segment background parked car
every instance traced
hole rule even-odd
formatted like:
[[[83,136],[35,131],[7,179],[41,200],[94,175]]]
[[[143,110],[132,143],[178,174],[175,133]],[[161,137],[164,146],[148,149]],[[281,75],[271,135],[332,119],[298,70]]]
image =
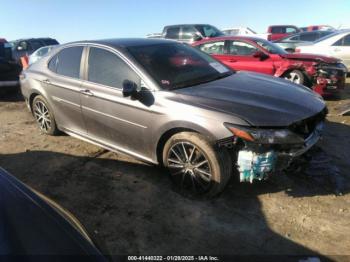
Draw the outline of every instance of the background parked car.
[[[11,90],[13,90],[13,86],[18,86],[19,82],[19,74],[21,70],[21,66],[13,60],[11,47],[4,38],[2,41],[0,41],[0,85],[1,93],[5,92],[5,87],[7,92],[8,91],[9,91],[7,87],[11,88]]]
[[[319,55],[314,55],[292,54],[288,53],[283,49],[275,44],[260,38],[239,36],[233,37],[222,37],[202,41],[192,44],[201,50],[213,56],[228,66],[236,70],[241,70],[252,71],[272,75],[290,80],[295,83],[307,86],[322,95],[330,95],[345,87],[345,74],[346,68],[338,59]]]
[[[28,39],[21,39],[13,41],[10,42],[10,43],[12,47],[13,58],[17,61],[19,62],[21,57],[30,55],[34,52],[41,47],[51,45],[57,45],[59,44],[57,40],[50,38],[32,38]]]
[[[295,51],[299,53],[310,53],[321,54],[335,57],[342,60],[347,67],[348,71],[350,70],[350,30],[342,30],[329,35],[314,42],[312,44],[298,47]]]
[[[333,31],[337,30],[333,27],[328,25],[310,25],[312,26],[303,27],[299,28],[302,30],[301,31],[305,32],[318,31],[320,30],[325,31]]]
[[[308,32],[302,32],[292,35],[286,37],[275,41],[273,42],[275,43],[283,48],[287,51],[292,53],[295,52],[295,48],[299,46],[306,45],[307,45],[323,37],[333,33],[332,31],[312,31]]]
[[[33,53],[29,56],[29,65],[32,64],[40,59],[45,55],[51,51],[53,49],[59,45],[52,45],[50,46],[45,46],[40,48]]]
[[[35,255],[51,255],[54,261],[66,261],[73,257],[79,262],[81,257],[85,261],[107,261],[85,229],[73,215],[45,196],[28,187],[12,176],[0,167],[0,222],[1,226],[0,235],[0,255],[5,256],[15,256],[13,257],[5,257],[5,261],[11,261],[17,256],[22,257],[17,261],[35,261]]]
[[[163,38],[175,40],[182,42],[192,43],[203,39],[215,37],[224,36],[223,32],[222,32],[214,26],[206,24],[184,24],[180,25],[172,25],[164,27],[163,32],[162,34]]]
[[[271,25],[273,26],[269,26],[267,31],[268,33],[267,40],[271,41],[278,40],[287,36],[293,34],[300,32],[301,30],[297,27],[293,25]]]
[[[277,168],[286,168],[293,157],[304,153],[318,141],[326,112],[326,104],[316,94],[305,87],[265,75],[246,72],[236,73],[211,57],[186,44],[160,39],[112,39],[97,41],[85,41],[62,45],[24,71],[21,81],[22,92],[42,132],[53,135],[60,130],[79,138],[113,151],[121,151],[151,163],[164,165],[181,190],[189,190],[196,194],[215,195],[222,191],[229,180],[236,162],[239,167],[241,181],[263,180]],[[277,157],[280,161],[278,167],[275,161]]]

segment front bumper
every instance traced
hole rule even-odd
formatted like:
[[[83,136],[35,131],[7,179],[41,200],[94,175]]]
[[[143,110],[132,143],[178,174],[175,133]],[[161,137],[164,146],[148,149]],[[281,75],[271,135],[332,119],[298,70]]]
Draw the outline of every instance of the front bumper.
[[[333,65],[320,65],[317,70],[316,76],[314,77],[314,81],[313,90],[319,94],[324,97],[331,96],[335,94],[339,93],[339,91],[345,88],[345,83],[346,79],[347,71],[344,66],[340,66],[340,64]]]
[[[238,152],[237,163],[237,168],[240,174],[240,182],[249,182],[251,183],[255,180],[266,180],[271,174],[282,171],[288,168],[293,161],[295,159],[303,154],[313,147],[318,142],[321,137],[324,124],[325,123],[321,122],[315,127],[315,130],[305,139],[303,144],[299,145],[253,145],[246,143],[244,148]]]

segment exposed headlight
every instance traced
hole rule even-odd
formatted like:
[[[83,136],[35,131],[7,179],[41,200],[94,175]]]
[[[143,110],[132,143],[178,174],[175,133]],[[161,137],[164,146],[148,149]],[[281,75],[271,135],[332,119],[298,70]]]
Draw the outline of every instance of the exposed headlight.
[[[228,128],[232,133],[234,135],[246,141],[261,144],[297,144],[304,143],[304,139],[291,131],[287,129],[261,129],[238,126],[227,123],[225,123],[226,128]]]

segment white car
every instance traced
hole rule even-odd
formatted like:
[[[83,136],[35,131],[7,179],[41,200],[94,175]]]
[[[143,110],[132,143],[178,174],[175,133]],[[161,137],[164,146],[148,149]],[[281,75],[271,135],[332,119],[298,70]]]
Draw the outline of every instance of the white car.
[[[50,52],[50,51],[58,46],[59,45],[51,45],[49,46],[45,46],[40,48],[34,52],[34,53],[29,56],[29,65],[33,64],[34,63]]]
[[[350,30],[341,30],[343,31],[338,31],[334,33],[320,39],[314,42],[310,45],[300,46],[295,49],[295,52],[306,53],[311,53],[332,56],[342,60],[349,72],[350,68]]]

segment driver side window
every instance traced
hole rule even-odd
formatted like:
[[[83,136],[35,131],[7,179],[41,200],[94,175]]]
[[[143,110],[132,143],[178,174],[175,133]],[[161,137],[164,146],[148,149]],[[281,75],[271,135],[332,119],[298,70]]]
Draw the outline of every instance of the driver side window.
[[[228,53],[232,55],[245,56],[251,56],[259,50],[254,46],[245,42],[239,41],[230,41],[228,45]]]
[[[91,47],[89,52],[88,65],[88,81],[112,87],[122,89],[124,80],[129,80],[134,82],[138,84],[141,81],[139,76],[120,58],[115,54],[107,50],[95,47]]]

